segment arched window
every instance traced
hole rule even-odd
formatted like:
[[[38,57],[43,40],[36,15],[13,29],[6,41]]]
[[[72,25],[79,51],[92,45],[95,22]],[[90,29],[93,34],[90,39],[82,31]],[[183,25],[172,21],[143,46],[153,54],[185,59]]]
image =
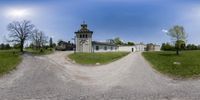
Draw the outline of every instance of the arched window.
[[[87,34],[86,33],[85,37],[88,38]]]
[[[80,38],[82,38],[82,35],[80,35]]]
[[[85,35],[83,33],[83,38],[85,38]]]

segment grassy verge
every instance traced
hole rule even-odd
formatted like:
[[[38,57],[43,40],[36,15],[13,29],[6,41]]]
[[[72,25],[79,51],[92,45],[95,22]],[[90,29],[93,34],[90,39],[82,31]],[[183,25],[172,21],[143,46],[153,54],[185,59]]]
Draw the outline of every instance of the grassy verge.
[[[88,64],[86,65],[91,64],[92,64],[92,65],[97,63],[104,64],[114,61],[123,57],[127,55],[128,54],[130,53],[127,52],[108,52],[104,53],[78,53],[69,55],[69,58],[76,61],[76,63],[83,64]]]
[[[180,55],[176,55],[175,52],[165,51],[167,52],[162,51],[164,52],[144,52],[143,55],[153,66],[154,68],[162,73],[181,78],[188,78],[198,76],[200,75],[200,51],[183,51]]]
[[[0,76],[2,76],[2,75],[7,73],[14,69],[16,69],[16,66],[20,63],[22,59],[18,51],[14,50],[2,50],[4,51],[0,50]]]
[[[24,50],[34,55],[38,55],[37,56],[41,55],[45,55],[50,54],[54,52],[52,48],[45,49],[41,49],[35,50],[37,49],[32,49],[28,48],[30,49],[26,49]]]

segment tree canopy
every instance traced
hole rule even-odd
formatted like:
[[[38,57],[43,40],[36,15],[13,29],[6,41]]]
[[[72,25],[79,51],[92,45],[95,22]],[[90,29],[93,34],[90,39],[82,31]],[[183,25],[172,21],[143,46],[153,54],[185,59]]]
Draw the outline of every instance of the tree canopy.
[[[178,56],[179,54],[179,52],[181,48],[185,43],[186,42],[187,34],[185,31],[184,27],[182,26],[177,25],[175,26],[168,30],[170,31],[167,32],[167,36],[168,35],[173,39],[171,40],[175,43],[176,53]]]

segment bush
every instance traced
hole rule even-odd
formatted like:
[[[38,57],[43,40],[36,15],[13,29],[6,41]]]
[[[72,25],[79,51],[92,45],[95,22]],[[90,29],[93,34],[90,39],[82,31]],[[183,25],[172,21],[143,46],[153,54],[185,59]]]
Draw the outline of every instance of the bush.
[[[161,47],[161,50],[166,51],[174,51],[175,50],[175,46],[171,45],[168,43],[163,43]]]
[[[10,45],[8,44],[2,44],[4,43],[0,44],[0,50],[6,50],[11,49]]]

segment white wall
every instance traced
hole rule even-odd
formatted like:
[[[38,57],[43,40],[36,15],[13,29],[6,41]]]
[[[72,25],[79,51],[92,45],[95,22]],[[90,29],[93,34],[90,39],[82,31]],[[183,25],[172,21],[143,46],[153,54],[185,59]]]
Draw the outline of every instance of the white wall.
[[[102,45],[93,45],[93,52],[114,52],[118,50],[118,47],[116,46],[112,46]],[[96,50],[96,46],[99,46],[99,50]],[[104,49],[105,46],[107,47],[107,50]],[[112,48],[112,49],[111,50],[111,48]]]
[[[146,45],[141,44],[137,44],[133,46],[119,46],[118,52],[119,51],[123,51],[132,52],[132,47],[134,49],[133,52],[141,52],[145,51]]]
[[[135,46],[119,46],[118,51],[133,52],[135,52],[136,50]],[[133,51],[132,50],[133,48]]]
[[[135,44],[136,52],[141,52],[145,51],[146,45],[141,44],[137,44],[136,46]]]
[[[161,46],[157,45],[155,47],[155,51],[160,51],[161,50]]]

